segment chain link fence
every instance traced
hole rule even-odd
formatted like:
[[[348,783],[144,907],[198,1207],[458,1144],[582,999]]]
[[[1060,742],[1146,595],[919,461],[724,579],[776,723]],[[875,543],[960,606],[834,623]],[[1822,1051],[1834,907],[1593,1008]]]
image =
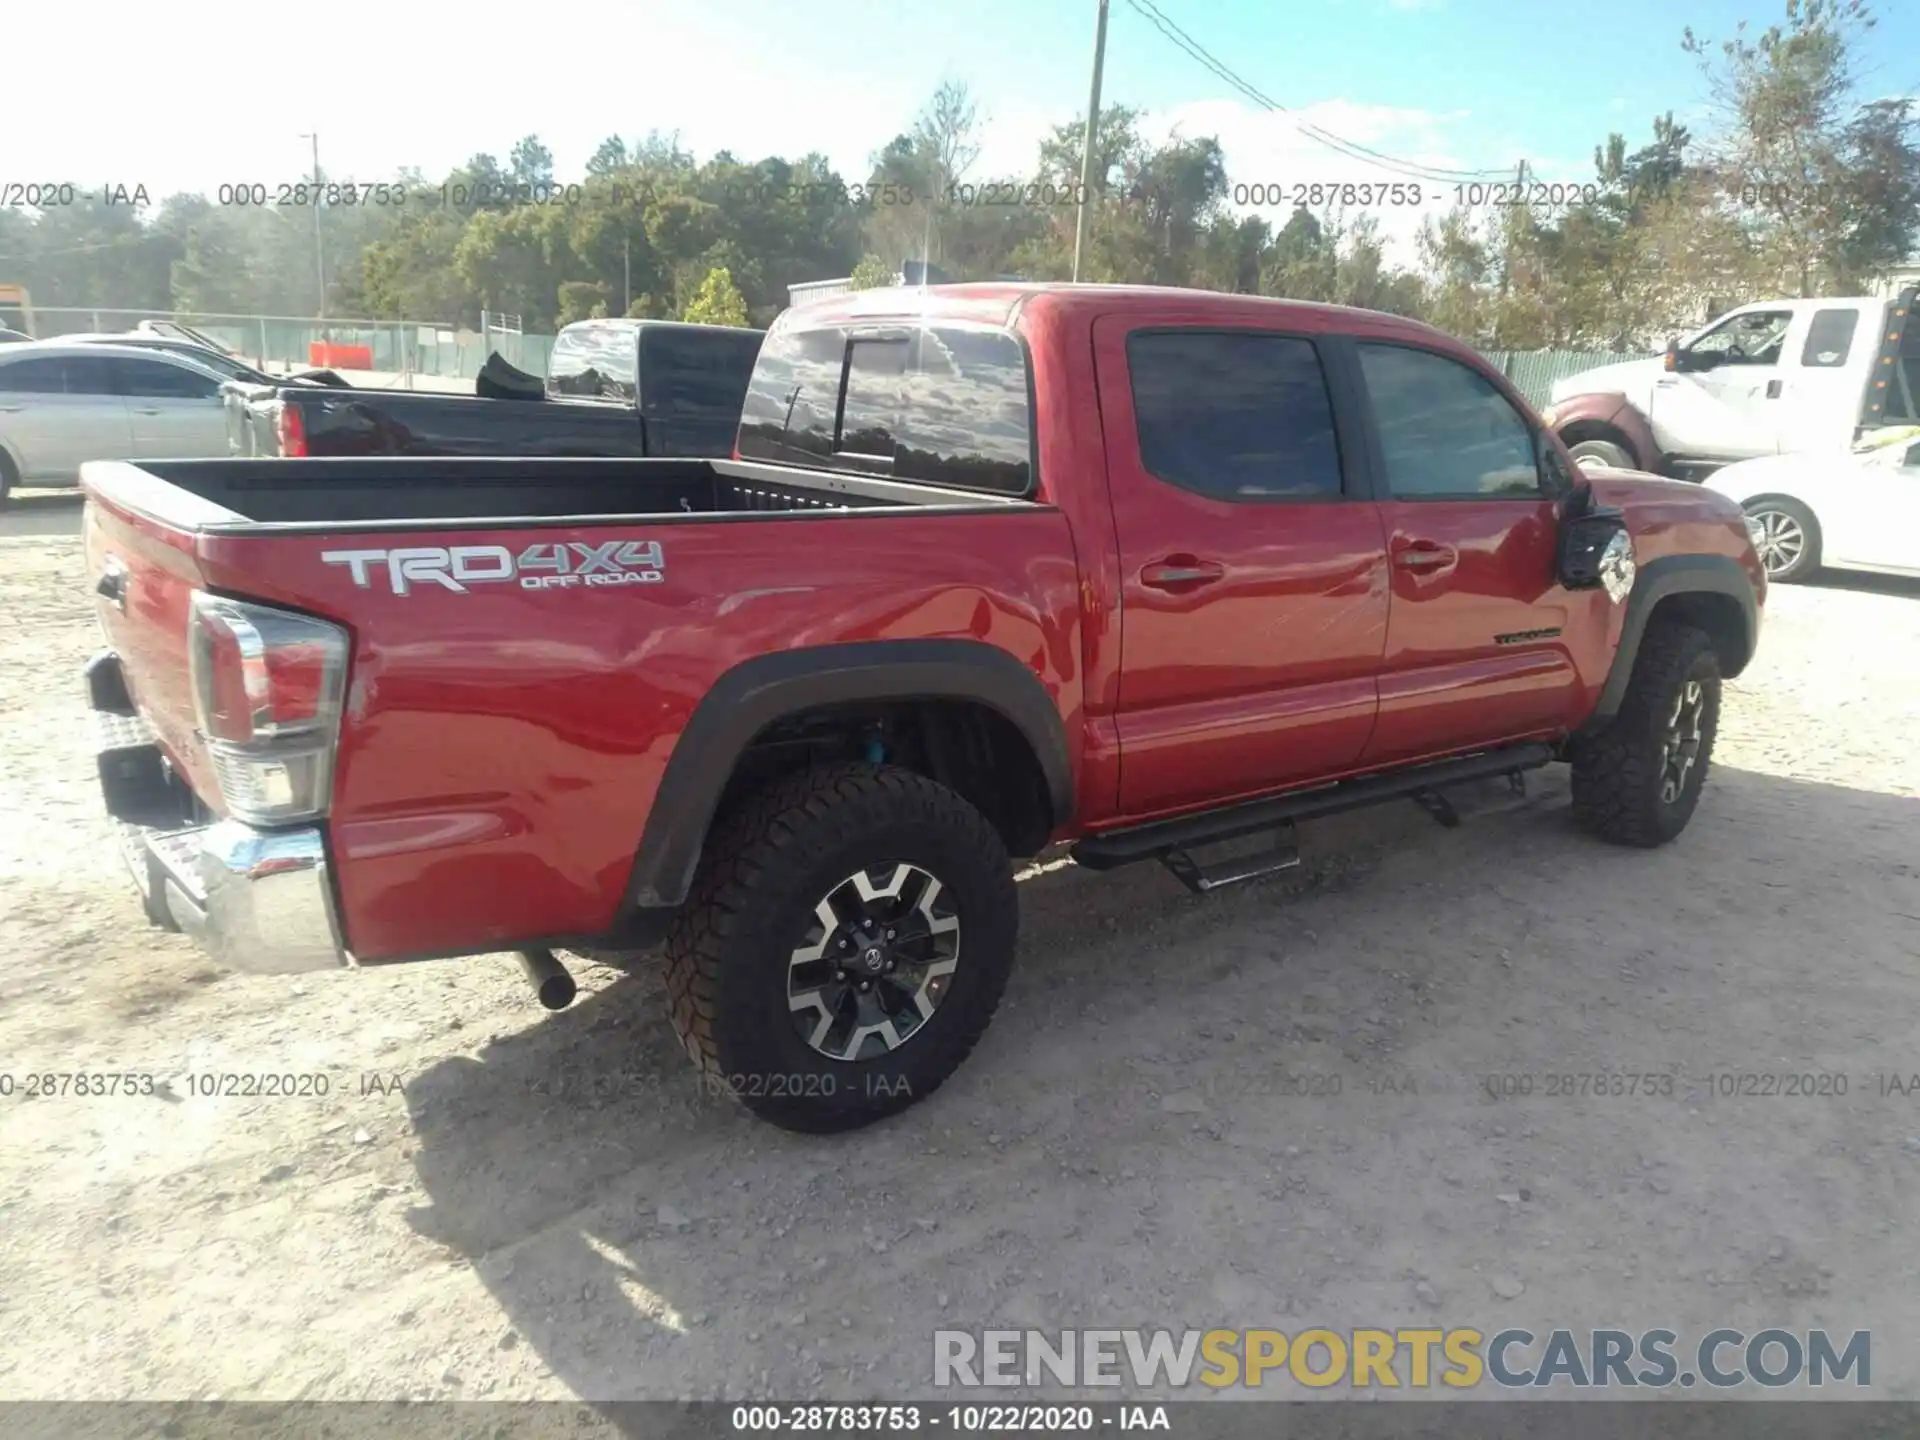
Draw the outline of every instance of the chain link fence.
[[[171,322],[196,331],[231,352],[269,371],[306,369],[314,363],[315,346],[352,347],[367,351],[367,367],[385,383],[412,375],[471,381],[493,350],[521,370],[544,377],[554,337],[490,329],[484,332],[415,322],[345,318],[320,321],[308,318],[119,309],[35,306],[33,323],[37,338],[52,339],[71,334],[113,334],[133,330],[144,321]]]
[[[1556,381],[1589,369],[1648,357],[1646,353],[1544,349],[1529,351],[1482,351],[1483,355],[1510,380],[1537,409],[1548,404],[1550,389]]]

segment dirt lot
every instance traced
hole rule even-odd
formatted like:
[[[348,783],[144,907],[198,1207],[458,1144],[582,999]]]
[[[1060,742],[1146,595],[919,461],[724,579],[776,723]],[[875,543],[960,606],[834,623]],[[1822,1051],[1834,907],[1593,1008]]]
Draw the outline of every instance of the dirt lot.
[[[657,975],[582,968],[583,1000],[548,1019],[506,957],[277,981],[216,974],[186,940],[147,929],[100,815],[76,672],[97,641],[72,537],[29,532],[0,540],[0,938],[0,1069],[15,1088],[0,1106],[0,1398],[866,1397],[929,1393],[933,1329],[943,1325],[1595,1326],[1872,1328],[1876,1396],[1920,1398],[1920,1096],[1882,1094],[1880,1076],[1920,1073],[1920,587],[1889,584],[1777,590],[1758,663],[1730,689],[1715,774],[1692,830],[1659,854],[1609,850],[1571,831],[1560,772],[1537,777],[1531,801],[1447,834],[1409,805],[1313,827],[1307,877],[1197,902],[1156,869],[1099,877],[1061,866],[1026,881],[1023,953],[1005,1006],[980,1050],[938,1097],[889,1125],[832,1141],[786,1136],[696,1093],[666,1023]],[[1716,1099],[1708,1077],[1718,1071],[1846,1075],[1846,1097]],[[324,1074],[325,1098],[254,1100],[191,1094],[189,1073]],[[23,1099],[30,1072],[160,1076],[153,1095]],[[1545,1075],[1570,1071],[1673,1075],[1673,1096],[1547,1097]],[[1535,1076],[1531,1098],[1494,1099],[1485,1076]]]

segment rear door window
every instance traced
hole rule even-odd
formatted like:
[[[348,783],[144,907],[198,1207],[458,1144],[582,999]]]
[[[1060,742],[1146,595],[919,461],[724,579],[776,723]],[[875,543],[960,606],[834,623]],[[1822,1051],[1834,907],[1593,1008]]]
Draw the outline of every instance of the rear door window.
[[[1248,502],[1278,499],[1338,499],[1342,493],[1342,474],[1330,395],[1316,347],[1309,339],[1261,333],[1188,330],[1136,333],[1127,338],[1128,363],[1142,463],[1151,474],[1177,487],[1220,500]]]
[[[1813,368],[1837,368],[1846,364],[1860,316],[1857,309],[1848,307],[1819,310],[1812,318],[1800,358],[1802,366]]]
[[[249,377],[257,373],[249,366],[226,355],[195,348],[191,349],[180,347],[154,347],[167,354],[171,354],[213,371],[228,379],[241,379]]]
[[[182,365],[174,365],[162,360],[138,360],[122,358],[112,362],[118,375],[120,393],[137,397],[181,399],[207,399],[218,395],[220,382],[214,377],[200,374]]]
[[[107,357],[91,356],[73,356],[65,361],[67,393],[76,395],[99,396],[113,396],[123,393],[117,364]]]

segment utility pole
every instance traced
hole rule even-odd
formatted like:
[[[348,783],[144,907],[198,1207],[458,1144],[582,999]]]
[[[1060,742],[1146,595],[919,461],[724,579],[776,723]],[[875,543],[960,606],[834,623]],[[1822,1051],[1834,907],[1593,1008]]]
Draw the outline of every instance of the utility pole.
[[[923,286],[929,283],[928,271],[932,263],[932,240],[934,232],[934,216],[942,193],[943,167],[936,156],[934,175],[934,201],[926,207],[926,220],[923,239],[921,282]]]
[[[316,192],[313,199],[316,271],[318,288],[317,319],[322,323],[323,339],[325,339],[326,287],[319,189],[321,178],[317,131],[309,134],[302,134],[301,138],[308,138],[312,143],[313,184]]]
[[[1091,190],[1109,5],[1107,0],[1099,0],[1091,88],[1083,150],[1079,202],[1077,208],[1072,273],[1072,281],[1079,282],[1089,206],[1093,198]]]
[[[630,236],[623,237],[624,304],[622,312],[623,316],[630,314],[632,307],[630,255]]]

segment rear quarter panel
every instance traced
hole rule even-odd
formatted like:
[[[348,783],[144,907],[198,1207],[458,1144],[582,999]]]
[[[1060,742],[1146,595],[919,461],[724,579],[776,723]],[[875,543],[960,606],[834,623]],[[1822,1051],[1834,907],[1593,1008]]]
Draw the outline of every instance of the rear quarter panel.
[[[345,536],[310,533],[202,537],[198,558],[211,588],[331,617],[352,629],[352,664],[329,829],[348,945],[364,962],[513,947],[514,942],[594,936],[613,924],[655,791],[686,719],[718,678],[737,663],[776,650],[867,640],[943,637],[975,640],[1008,652],[1034,670],[1062,712],[1076,771],[1080,763],[1082,691],[1076,569],[1064,514],[1038,506],[985,515],[883,515],[620,526],[438,529]],[[395,596],[376,565],[368,588],[356,588],[347,567],[321,562],[323,550],[497,543],[511,550],[576,541],[659,541],[665,559],[660,583],[592,589],[523,589],[511,582],[472,585],[463,595],[429,584]]]

